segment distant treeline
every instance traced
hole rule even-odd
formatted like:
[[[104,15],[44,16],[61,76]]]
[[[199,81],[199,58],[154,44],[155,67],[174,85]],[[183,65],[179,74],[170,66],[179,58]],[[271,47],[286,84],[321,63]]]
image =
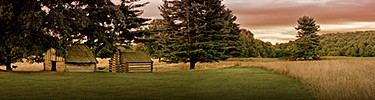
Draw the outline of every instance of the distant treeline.
[[[320,35],[320,39],[319,54],[321,56],[342,56],[363,57],[375,57],[375,31],[357,31],[357,32],[335,33]],[[278,43],[274,45],[270,45],[270,43],[265,42],[257,40],[259,41],[252,45],[256,48],[256,53],[259,54],[258,57],[272,58],[276,58],[287,57],[291,56],[293,52],[294,44],[293,46],[294,41],[291,41],[287,43]],[[251,55],[251,57],[256,57],[256,55]]]
[[[323,56],[344,56],[365,57],[375,57],[375,31],[357,31],[357,32],[337,33],[327,34],[321,35],[322,39],[320,42],[321,43],[321,47],[320,54]]]
[[[197,51],[202,52],[203,58],[198,58],[205,61],[207,56],[212,57],[216,59],[221,57],[215,57],[219,55],[212,55],[208,53],[218,54],[222,54],[229,58],[249,58],[253,57],[266,58],[281,58],[289,60],[319,60],[321,56],[343,56],[366,57],[375,57],[375,31],[362,31],[342,33],[333,33],[320,35],[316,34],[320,31],[320,26],[315,24],[315,20],[313,17],[303,16],[297,20],[298,24],[295,28],[298,32],[296,34],[296,40],[285,43],[281,43],[273,44],[254,38],[254,34],[250,30],[234,28],[236,34],[221,35],[215,36],[209,38],[197,35],[193,35],[197,40],[197,44],[192,43],[184,44],[184,41],[180,44],[172,44],[182,40],[190,40],[188,39],[177,39],[173,40],[171,37],[182,34],[168,34],[166,23],[165,19],[156,19],[151,22],[148,30],[157,33],[148,37],[149,41],[144,43],[144,45],[138,45],[136,50],[145,52],[155,58],[159,58],[159,60],[172,62],[174,60],[181,60],[181,59],[168,59],[168,56],[174,57],[178,55],[171,55],[171,52],[180,53],[185,53],[185,51],[177,51],[172,49],[185,50],[189,50],[185,47],[191,47],[187,45],[193,46]],[[212,51],[221,43],[227,43],[223,46],[224,50]],[[202,40],[215,39],[218,37],[226,37],[224,42],[219,39],[219,41],[204,41]],[[186,58],[189,54],[181,54],[182,59],[188,61],[192,58]],[[239,39],[230,40],[230,37],[239,37]],[[218,31],[216,34],[222,33],[222,31]],[[203,41],[199,43],[198,39]],[[173,22],[173,21],[166,21],[168,22]],[[212,47],[210,48],[204,48],[206,47]]]

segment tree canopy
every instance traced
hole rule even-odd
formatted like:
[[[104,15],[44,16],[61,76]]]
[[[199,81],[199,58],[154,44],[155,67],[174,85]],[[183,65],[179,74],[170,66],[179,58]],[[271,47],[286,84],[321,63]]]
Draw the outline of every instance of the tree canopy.
[[[61,0],[63,1],[52,2],[48,2],[45,4],[50,10],[47,16],[46,25],[49,32],[52,33],[60,39],[58,42],[61,49],[63,49],[72,44],[79,44],[83,43],[93,49],[94,53],[100,57],[104,58],[109,57],[113,50],[117,50],[117,46],[123,46],[127,47],[131,45],[131,43],[139,41],[140,38],[149,33],[139,29],[147,24],[145,22],[149,20],[149,19],[138,17],[144,12],[138,8],[145,6],[149,2],[143,3],[139,3],[138,4],[139,0],[121,0],[120,4],[115,4],[109,0]]]
[[[165,22],[165,20],[161,19],[155,19],[151,21],[151,22],[148,26],[148,30],[152,33],[154,33],[149,37],[146,39],[149,41],[145,42],[145,46],[142,47],[145,48],[141,51],[144,51],[148,53],[151,56],[159,59],[159,62],[161,62],[162,58],[169,53],[167,49],[166,51],[166,48],[168,44],[166,41],[167,36],[162,32],[165,31],[166,31]]]
[[[58,55],[64,56],[66,47],[75,44],[84,44],[88,46],[100,57],[109,57],[112,52],[119,46],[129,47],[132,43],[140,41],[144,35],[148,35],[148,32],[141,29],[149,19],[139,17],[143,12],[140,8],[149,3],[139,3],[139,0],[121,0],[119,4],[115,4],[109,0],[26,0],[1,0],[0,3],[0,43],[0,64],[4,64],[7,66],[7,70],[11,70],[10,64],[27,57],[31,61],[40,61],[43,59],[35,59],[40,58],[45,51],[52,47],[58,49]]]
[[[324,56],[343,56],[364,57],[375,57],[375,31],[359,31],[355,32],[337,33],[333,33],[321,35],[322,39],[320,42],[321,43],[321,47],[320,54]]]
[[[215,61],[224,60],[230,57],[238,51],[235,47],[235,45],[238,45],[239,39],[239,29],[238,24],[234,23],[236,18],[229,9],[228,9],[222,4],[222,0],[186,0],[170,1],[164,0],[164,4],[159,7],[162,16],[166,22],[165,23],[166,31],[162,32],[168,36],[166,44],[170,45],[166,47],[170,53],[164,57],[168,60],[172,62],[190,62],[190,69],[194,69],[197,62],[210,62]]]
[[[298,31],[296,36],[298,39],[294,41],[295,47],[292,52],[294,52],[293,56],[296,58],[302,58],[306,60],[308,59],[312,59],[316,60],[319,59],[319,52],[318,54],[319,48],[319,44],[320,39],[318,35],[317,34],[318,31],[320,31],[320,26],[315,24],[315,20],[313,17],[307,16],[303,16],[297,20],[298,24],[298,26],[294,28]]]
[[[40,62],[43,53],[48,47],[52,46],[55,39],[44,32],[43,22],[46,12],[42,10],[41,2],[38,0],[26,0],[28,1],[20,0],[1,0],[0,3],[0,65],[5,64],[7,70],[12,70],[11,63],[18,61],[20,61],[24,58],[29,59],[29,61],[35,61]]]

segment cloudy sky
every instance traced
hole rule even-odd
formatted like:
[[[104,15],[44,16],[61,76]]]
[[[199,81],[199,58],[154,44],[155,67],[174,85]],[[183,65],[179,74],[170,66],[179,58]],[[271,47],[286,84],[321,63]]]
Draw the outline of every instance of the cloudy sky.
[[[363,30],[375,30],[375,0],[224,0],[223,2],[238,18],[236,22],[239,23],[241,28],[247,29],[253,32],[256,38],[274,43],[278,42],[280,43],[295,39],[296,32],[293,26],[297,26],[297,21],[299,17],[306,15],[316,18],[316,23],[321,26],[321,30],[320,34],[334,32],[360,31]],[[145,8],[145,13],[141,16],[149,18],[161,18],[160,13],[157,7],[162,4],[162,0],[141,0],[141,2],[151,2]]]

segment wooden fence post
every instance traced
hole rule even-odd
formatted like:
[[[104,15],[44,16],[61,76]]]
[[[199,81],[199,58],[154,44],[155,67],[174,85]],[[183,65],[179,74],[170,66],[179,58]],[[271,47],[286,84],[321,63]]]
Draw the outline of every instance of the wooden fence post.
[[[126,62],[126,65],[125,68],[127,74],[129,71],[129,62]]]
[[[153,62],[151,62],[151,74],[153,71]]]

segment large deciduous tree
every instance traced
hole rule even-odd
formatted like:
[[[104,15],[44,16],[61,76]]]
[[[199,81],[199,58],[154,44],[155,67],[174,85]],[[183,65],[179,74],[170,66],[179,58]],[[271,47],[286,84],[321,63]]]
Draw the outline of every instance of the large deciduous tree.
[[[235,47],[239,42],[239,29],[238,24],[234,23],[236,18],[228,8],[222,4],[222,0],[163,0],[164,4],[159,7],[166,24],[165,23],[166,30],[162,33],[167,34],[168,38],[166,43],[170,46],[166,47],[166,48],[170,53],[164,58],[172,62],[190,62],[190,69],[194,69],[197,62],[209,62],[223,60],[230,58],[232,54],[236,54],[239,50]]]
[[[312,17],[308,16],[304,16],[300,18],[299,18],[297,22],[298,22],[298,26],[294,28],[298,31],[297,36],[298,39],[294,42],[295,44],[295,53],[294,57],[298,58],[302,58],[305,60],[309,59],[313,59],[315,60],[319,59],[319,53],[318,55],[319,49],[320,39],[318,35],[317,34],[320,30],[320,26],[315,24],[315,19]]]
[[[138,29],[147,24],[144,23],[150,19],[142,18],[139,16],[144,12],[138,7],[142,7],[149,3],[137,3],[141,0],[119,0],[119,3],[114,3],[110,0],[58,0],[47,2],[48,0],[43,4],[50,9],[47,20],[46,20],[48,31],[60,39],[58,42],[60,49],[63,49],[69,45],[74,44],[84,44],[88,46],[93,50],[95,54],[103,58],[109,57],[112,52],[117,49],[117,46],[130,46],[131,43],[139,41],[142,37],[148,33],[148,32]]]
[[[241,29],[241,30],[240,34],[241,46],[239,46],[239,47],[241,51],[241,56],[239,57],[254,57],[258,56],[258,53],[256,49],[256,45],[257,41],[254,37],[254,34],[250,31],[245,29]]]
[[[44,51],[50,47],[53,43],[54,39],[49,36],[49,35],[44,33],[43,22],[43,18],[46,13],[42,10],[41,1],[39,0],[1,0],[0,3],[0,65],[6,65],[6,70],[12,70],[11,63],[22,60],[23,58],[27,58],[30,61],[36,61],[41,62],[41,57]]]
[[[41,61],[36,59],[41,57],[44,52],[51,47],[57,48],[60,51],[66,51],[63,49],[72,44],[85,44],[92,48],[97,55],[100,51],[103,57],[108,57],[107,53],[110,53],[118,47],[116,46],[129,46],[131,43],[139,41],[147,32],[138,29],[145,25],[145,22],[149,20],[144,18],[139,17],[143,11],[138,7],[142,7],[149,3],[137,3],[141,0],[119,0],[119,3],[114,3],[110,0],[25,0],[0,0],[0,65],[4,64],[7,66],[7,70],[11,70],[11,63],[19,60],[23,58],[31,59],[31,61]],[[59,54],[64,54],[64,52],[59,52]]]

